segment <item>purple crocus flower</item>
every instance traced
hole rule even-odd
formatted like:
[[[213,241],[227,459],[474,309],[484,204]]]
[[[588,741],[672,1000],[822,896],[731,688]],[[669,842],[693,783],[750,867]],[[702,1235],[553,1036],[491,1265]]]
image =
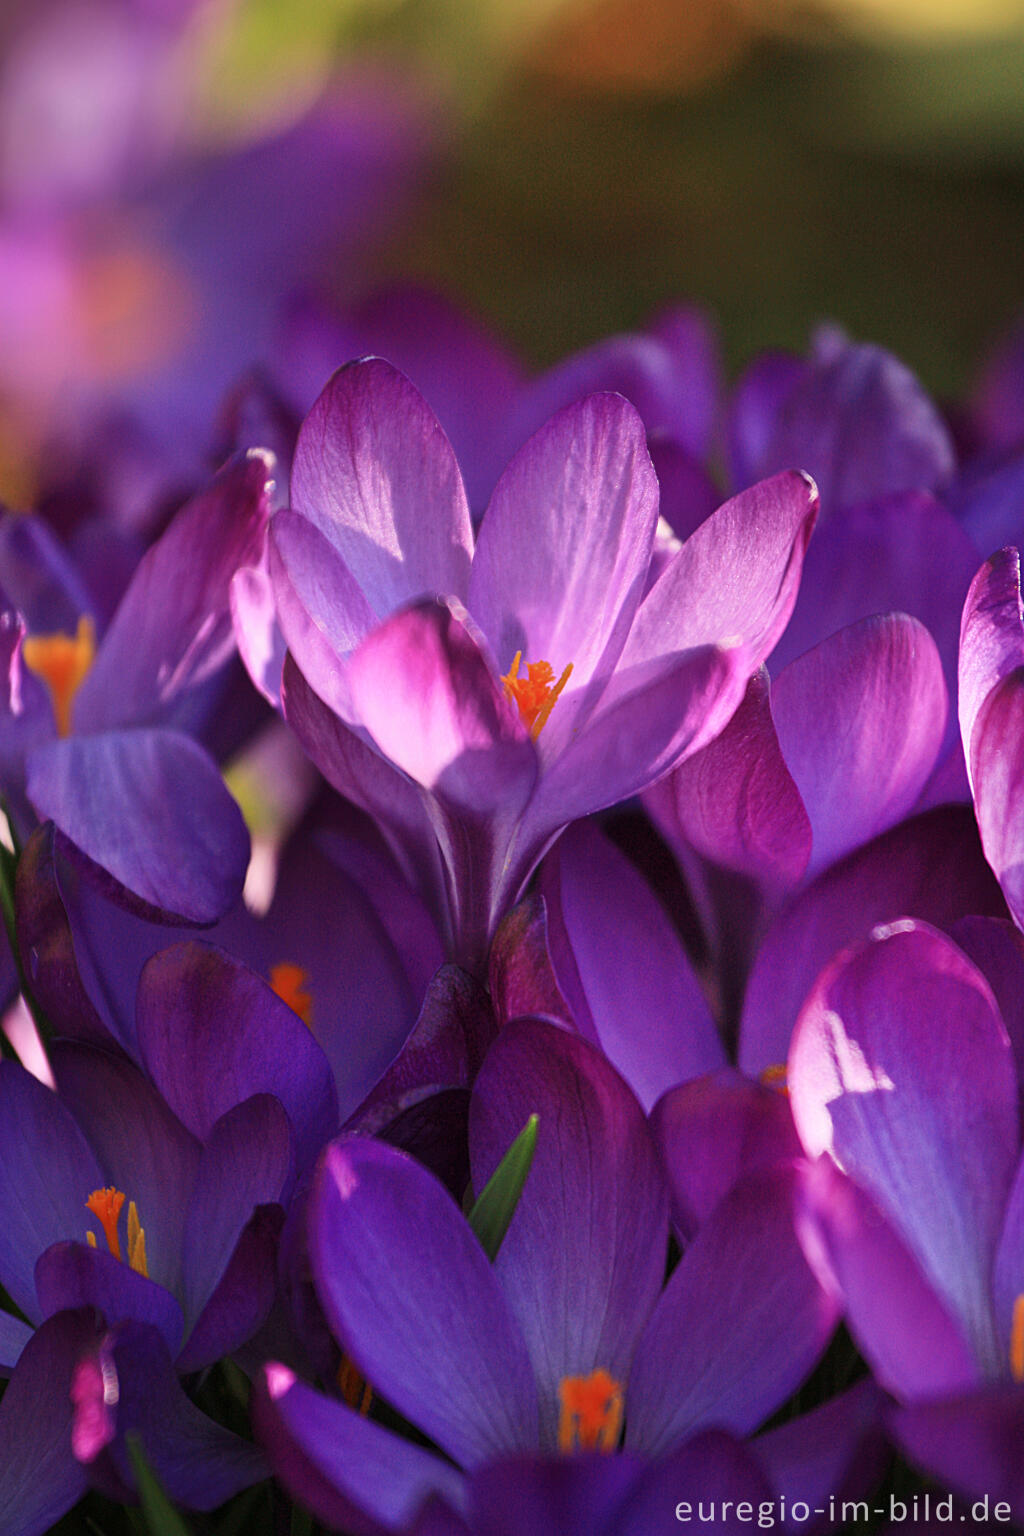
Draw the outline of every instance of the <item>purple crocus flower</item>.
[[[376,1391],[428,1434],[456,1467],[298,1382],[284,1367],[268,1366],[256,1421],[279,1476],[324,1518],[363,1531],[404,1530],[428,1496],[435,1493],[459,1510],[466,1503],[463,1473],[512,1454],[615,1448],[625,1410],[627,1451],[643,1458],[668,1457],[688,1434],[713,1423],[747,1434],[792,1391],[831,1333],[833,1313],[800,1258],[790,1217],[799,1175],[793,1167],[771,1169],[735,1186],[704,1225],[663,1292],[667,1196],[639,1105],[613,1069],[587,1043],[551,1025],[523,1020],[505,1027],[478,1077],[469,1117],[473,1182],[480,1189],[531,1111],[541,1118],[537,1154],[520,1204],[492,1268],[453,1200],[422,1167],[385,1145],[363,1138],[343,1138],[326,1152],[313,1187],[308,1221],[313,1272],[333,1333]]]
[[[257,1449],[207,1418],[187,1397],[176,1379],[165,1342],[156,1327],[135,1322],[104,1328],[92,1307],[58,1312],[41,1324],[26,1346],[0,1403],[0,1497],[6,1536],[41,1536],[92,1486],[120,1502],[137,1498],[126,1442],[128,1432],[140,1437],[146,1459],[174,1500],[191,1508],[212,1509],[267,1474]]]
[[[248,1061],[249,1092],[274,1091],[280,1056],[301,1061],[326,1055],[338,1096],[334,1117],[320,1128],[312,1156],[373,1089],[411,1034],[431,976],[441,963],[440,947],[428,917],[381,850],[342,836],[304,826],[285,847],[270,908],[261,917],[238,905],[208,932],[217,945],[189,943],[187,930],[158,926],[110,901],[98,883],[66,856],[61,838],[43,827],[26,845],[19,865],[16,894],[19,943],[32,968],[33,994],[60,1035],[117,1047],[149,1071],[148,1047],[143,1040],[144,1013],[158,1015],[167,1002],[178,1012],[180,1028],[202,1055],[190,1061],[189,1072],[216,1070],[205,1050],[229,1049],[212,1025],[225,1016],[233,1019],[230,1047]],[[343,856],[353,873],[338,867]]]
[[[273,519],[269,561],[278,619],[291,652],[282,684],[284,714],[327,779],[377,819],[404,867],[437,911],[451,954],[479,968],[496,924],[555,835],[572,819],[633,794],[716,734],[732,714],[750,672],[773,645],[792,606],[816,505],[812,483],[797,473],[783,474],[725,505],[680,549],[644,597],[657,517],[657,486],[637,413],[617,396],[594,396],[559,413],[519,452],[496,487],[475,546],[462,480],[447,440],[419,393],[388,364],[368,359],[336,373],[300,431],[292,478],[292,509]],[[240,651],[265,681],[265,622],[235,584]]]
[[[0,579],[5,585],[4,686],[0,707],[0,743],[6,792],[16,813],[26,801],[42,819],[53,819],[72,845],[145,909],[199,923],[213,922],[240,894],[249,855],[249,834],[213,762],[191,735],[233,649],[227,590],[235,569],[258,555],[267,516],[271,467],[265,455],[250,452],[229,463],[205,491],[188,503],[141,562],[98,647],[87,595],[52,536],[37,522],[8,518],[0,527]]]
[[[67,1307],[94,1305],[111,1325],[128,1320],[154,1325],[182,1372],[208,1364],[243,1343],[263,1323],[273,1295],[275,1242],[281,1219],[270,1209],[287,1200],[294,1177],[293,1128],[280,1099],[263,1092],[239,1101],[221,1075],[194,1089],[191,1104],[178,1092],[177,1115],[136,1068],[90,1046],[62,1043],[52,1049],[60,1094],[39,1083],[15,1063],[0,1063],[0,1093],[3,1103],[2,1241],[0,1283],[33,1326]],[[9,1351],[3,1363],[10,1369],[15,1360]]]
[[[807,1154],[821,1159],[807,1188],[806,1245],[818,1271],[841,1299],[851,1328],[880,1383],[904,1405],[892,1416],[893,1431],[911,1458],[962,1493],[1008,1500],[1019,1519],[1024,1509],[1018,1448],[1024,1420],[1024,1199],[1016,1065],[1007,1033],[987,981],[952,942],[926,925],[907,920],[877,930],[868,941],[839,954],[824,970],[802,1010],[791,1048],[788,1073],[793,1114]]]

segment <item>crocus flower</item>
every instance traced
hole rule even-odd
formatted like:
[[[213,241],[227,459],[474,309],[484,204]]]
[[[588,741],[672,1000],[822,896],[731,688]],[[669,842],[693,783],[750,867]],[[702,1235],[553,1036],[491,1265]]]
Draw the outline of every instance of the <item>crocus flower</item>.
[[[843,952],[827,966],[807,1000],[794,1033],[788,1076],[794,1118],[808,1155],[822,1158],[808,1187],[807,1251],[844,1305],[849,1325],[880,1383],[904,1405],[893,1415],[894,1432],[911,1458],[962,1493],[1008,1500],[1018,1519],[1024,1510],[1018,1450],[1024,1415],[1024,1198],[1016,1068],[1006,1031],[986,979],[946,937],[923,924],[903,921],[878,929],[868,941]]]
[[[210,1081],[190,1105],[177,1101],[187,1125],[133,1066],[86,1045],[60,1044],[53,1051],[60,1096],[12,1062],[0,1063],[4,1146],[2,1186],[3,1234],[0,1283],[33,1326],[62,1309],[92,1304],[111,1325],[130,1319],[157,1327],[182,1372],[208,1364],[245,1341],[263,1323],[273,1295],[273,1263],[279,1218],[264,1210],[288,1199],[294,1170],[292,1125],[279,1099],[265,1093],[238,1101],[223,1081]]]
[[[59,1311],[42,1323],[29,1341],[0,1402],[0,1497],[6,1536],[42,1536],[92,1485],[114,1500],[134,1501],[137,1496],[125,1439],[130,1432],[140,1439],[146,1459],[174,1500],[190,1508],[211,1509],[267,1474],[257,1449],[206,1417],[187,1397],[176,1379],[164,1339],[153,1325],[128,1322],[107,1330],[91,1308]]]
[[[253,558],[264,534],[271,469],[266,456],[251,452],[228,464],[206,490],[181,510],[158,543],[145,555],[98,646],[88,597],[56,542],[39,523],[8,517],[0,528],[0,578],[7,591],[0,729],[5,788],[16,813],[26,801],[42,819],[53,819],[74,847],[151,913],[167,912],[191,922],[210,923],[239,895],[249,856],[249,834],[212,760],[192,736],[233,648],[227,588],[235,569]]]
[[[187,929],[157,925],[111,901],[101,885],[68,856],[60,836],[44,826],[28,842],[18,863],[16,917],[21,952],[31,958],[33,994],[59,1035],[117,1047],[149,1070],[140,1028],[144,1010],[162,1006],[152,984],[161,969],[167,1001],[192,1000],[180,1024],[198,1047],[211,1021],[230,1015],[233,1045],[249,1059],[251,1092],[274,1088],[277,1057],[327,1056],[339,1105],[320,1134],[325,1141],[374,1088],[413,1030],[431,976],[442,961],[438,940],[425,911],[383,854],[371,845],[304,827],[286,844],[270,908],[260,916],[239,904],[207,933],[213,944],[192,945]],[[207,1044],[216,1048],[218,1036],[211,1027]],[[353,873],[339,867],[343,856]]]
[[[799,1257],[790,1217],[798,1175],[793,1167],[770,1170],[736,1186],[710,1216],[662,1293],[667,1225],[666,1195],[641,1110],[614,1070],[587,1043],[551,1025],[525,1021],[507,1026],[488,1056],[474,1089],[470,1127],[474,1187],[481,1188],[530,1112],[539,1113],[538,1147],[527,1185],[493,1267],[450,1197],[422,1167],[385,1145],[363,1138],[340,1139],[326,1152],[313,1187],[308,1224],[314,1277],[336,1339],[375,1389],[430,1436],[456,1467],[304,1385],[280,1366],[268,1366],[256,1418],[276,1470],[295,1494],[329,1520],[366,1531],[404,1529],[430,1493],[463,1508],[466,1489],[458,1466],[472,1470],[511,1454],[615,1449],[626,1413],[626,1451],[648,1459],[669,1456],[688,1434],[713,1423],[747,1434],[793,1389],[831,1333],[833,1313]]]
[[[617,396],[594,396],[557,414],[517,455],[496,488],[476,542],[455,457],[434,416],[410,383],[384,362],[368,359],[336,373],[300,431],[292,478],[292,511],[276,514],[269,549],[278,619],[291,652],[284,674],[284,713],[325,778],[377,819],[397,855],[438,913],[452,956],[478,968],[498,921],[551,841],[568,821],[637,792],[721,729],[739,700],[747,677],[785,626],[815,514],[814,486],[797,472],[781,475],[727,504],[686,542],[643,598],[657,519],[657,487],[637,413]],[[265,622],[235,584],[240,649],[257,677],[264,673]]]

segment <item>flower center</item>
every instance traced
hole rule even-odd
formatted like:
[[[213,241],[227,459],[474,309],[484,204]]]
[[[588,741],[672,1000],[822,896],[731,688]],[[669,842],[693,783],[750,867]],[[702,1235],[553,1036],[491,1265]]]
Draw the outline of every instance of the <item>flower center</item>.
[[[123,1259],[118,1230],[119,1216],[126,1198],[124,1193],[112,1187],[94,1190],[86,1202],[87,1209],[97,1218],[107,1242],[110,1253],[118,1260]],[[145,1240],[145,1232],[140,1223],[135,1202],[131,1201],[128,1208],[127,1231],[128,1262],[131,1268],[143,1276],[148,1276]],[[87,1243],[94,1248],[98,1246],[95,1234],[91,1230],[86,1233]]]
[[[1024,1383],[1024,1294],[1018,1294],[1015,1300],[1012,1313],[1009,1356],[1011,1376],[1016,1383]]]
[[[558,1444],[560,1452],[569,1453],[578,1450],[610,1452],[616,1448],[622,1426],[624,1403],[622,1386],[602,1367],[583,1377],[564,1377],[559,1384],[560,1414],[558,1432]]]
[[[270,985],[275,994],[299,1016],[308,1028],[311,1028],[313,1000],[309,987],[310,975],[303,967],[291,962],[281,962],[271,967],[269,974]]]
[[[759,1081],[764,1085],[785,1096],[789,1095],[787,1079],[787,1065],[783,1063],[778,1063],[764,1068],[759,1075]]]
[[[507,696],[518,708],[522,721],[529,731],[532,740],[537,740],[573,670],[573,664],[569,663],[555,683],[553,667],[545,660],[527,664],[527,676],[519,677],[519,671],[522,655],[520,650],[515,656],[508,673],[501,678]]]
[[[94,623],[87,614],[79,619],[76,635],[72,637],[62,633],[25,637],[22,653],[26,664],[47,686],[50,692],[59,736],[63,738],[70,734],[72,703],[93,662],[96,648]]]

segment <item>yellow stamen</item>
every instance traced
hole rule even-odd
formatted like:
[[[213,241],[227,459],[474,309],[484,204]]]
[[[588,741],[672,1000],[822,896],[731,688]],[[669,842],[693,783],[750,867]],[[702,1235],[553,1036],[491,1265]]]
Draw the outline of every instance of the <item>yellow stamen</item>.
[[[565,1377],[559,1384],[560,1415],[558,1433],[558,1449],[564,1453],[580,1450],[609,1452],[616,1448],[622,1427],[624,1403],[622,1386],[602,1367],[583,1377]]]
[[[308,971],[293,962],[281,962],[272,967],[269,974],[271,988],[303,1021],[307,1027],[311,1027],[313,999],[309,986],[310,977]]]
[[[79,619],[76,636],[72,637],[62,633],[28,636],[24,641],[22,654],[27,666],[45,682],[50,691],[58,733],[63,739],[71,732],[71,714],[74,697],[92,665],[96,648],[94,623],[87,614]]]
[[[343,1400],[365,1417],[368,1413],[372,1401],[373,1391],[368,1381],[362,1375],[348,1356],[343,1354],[337,1373],[337,1381]]]
[[[783,1062],[766,1067],[759,1075],[759,1081],[764,1085],[773,1089],[783,1095],[788,1096],[789,1092],[787,1080],[787,1065]]]
[[[145,1232],[140,1223],[135,1202],[131,1201],[129,1205],[127,1223],[128,1255],[130,1267],[138,1273],[148,1277],[145,1240]]]
[[[1019,1294],[1015,1299],[1012,1315],[1009,1358],[1011,1374],[1015,1382],[1024,1384],[1024,1294]]]
[[[125,1200],[125,1194],[112,1187],[94,1190],[86,1202],[87,1208],[99,1221],[106,1239],[109,1251],[118,1261],[122,1257],[119,1237],[117,1228],[119,1216]]]
[[[522,721],[529,731],[532,740],[537,740],[573,670],[573,664],[569,662],[556,683],[551,663],[543,660],[527,664],[527,677],[518,676],[523,652],[518,651],[507,674],[501,678],[507,696],[518,708]]]

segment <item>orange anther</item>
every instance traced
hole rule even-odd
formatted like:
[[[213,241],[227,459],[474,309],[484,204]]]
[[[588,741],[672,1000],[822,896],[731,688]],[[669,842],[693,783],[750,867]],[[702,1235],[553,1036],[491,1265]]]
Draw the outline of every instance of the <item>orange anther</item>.
[[[109,1250],[116,1259],[120,1260],[122,1256],[118,1231],[118,1219],[125,1200],[125,1194],[112,1187],[94,1190],[86,1202],[87,1209],[98,1219],[106,1238]]]
[[[759,1081],[764,1085],[773,1089],[783,1095],[788,1096],[789,1092],[787,1080],[787,1065],[783,1063],[777,1063],[764,1068],[759,1075]]]
[[[313,999],[309,987],[310,975],[303,967],[291,962],[282,962],[272,966],[269,975],[270,985],[274,992],[300,1017],[307,1027],[311,1027]]]
[[[516,654],[508,673],[501,678],[507,696],[518,708],[522,721],[529,731],[532,740],[536,741],[551,713],[573,670],[573,664],[569,662],[556,683],[552,666],[545,660],[527,664],[527,677],[518,676],[522,655],[521,651]]]
[[[602,1367],[583,1377],[565,1377],[559,1384],[560,1415],[558,1433],[559,1450],[565,1453],[577,1450],[613,1451],[617,1445],[622,1426],[624,1403],[622,1386]]]
[[[71,732],[71,714],[74,697],[92,665],[96,650],[95,629],[91,618],[84,614],[79,620],[75,637],[62,633],[29,636],[24,640],[22,653],[26,665],[44,681],[50,691],[58,734],[66,738]]]

